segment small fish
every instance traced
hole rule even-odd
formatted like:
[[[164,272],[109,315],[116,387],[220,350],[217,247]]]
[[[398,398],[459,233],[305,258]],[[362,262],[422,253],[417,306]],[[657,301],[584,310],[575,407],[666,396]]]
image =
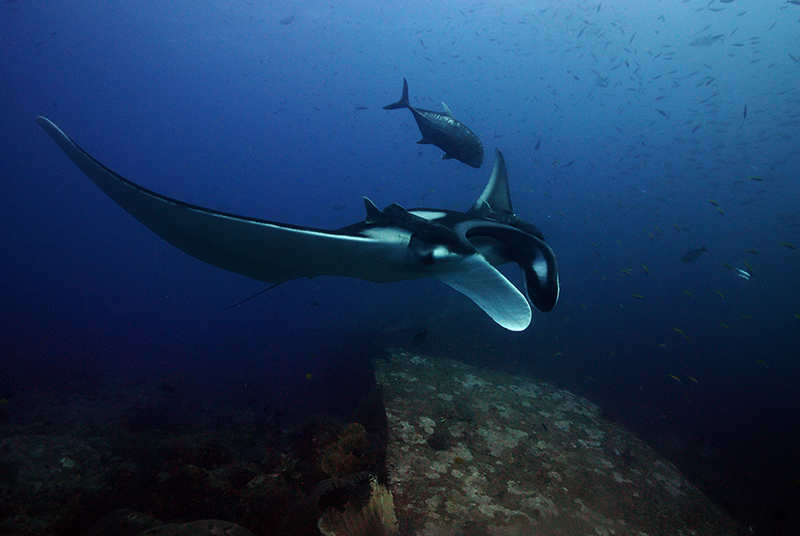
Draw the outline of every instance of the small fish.
[[[691,131],[691,133],[693,133],[697,131],[703,125],[699,124],[698,123]]]
[[[690,340],[687,334],[682,330],[676,327],[675,326],[674,331],[675,331],[682,335],[685,339]]]
[[[710,204],[715,207],[719,207],[719,203],[712,199],[709,199]]]
[[[742,318],[747,320],[754,321],[754,317],[750,315],[742,315]]]
[[[280,20],[280,24],[283,25],[288,25],[292,23],[295,19],[295,15],[293,14],[292,14]]]
[[[650,272],[646,265],[643,264],[642,267],[644,271],[647,276],[650,276]]]
[[[715,289],[715,293],[719,295],[722,299],[725,299],[724,295],[718,290]]]
[[[699,383],[697,379],[691,376],[689,376],[688,379],[694,383],[697,384]]]
[[[688,290],[684,290],[685,293],[691,298],[693,298],[693,296]]]
[[[722,328],[730,330],[731,329],[727,324],[720,322],[719,324]]]
[[[733,266],[728,263],[723,263],[723,266],[732,271],[734,270]]]
[[[366,106],[357,106],[356,105],[355,110],[359,111],[366,110],[369,108]]]
[[[800,321],[800,313],[796,313],[795,315],[796,321],[797,319],[799,323]]]
[[[661,114],[663,116],[667,118],[669,117],[667,113],[663,110],[659,109],[657,109],[657,112]]]
[[[633,298],[640,299],[644,299],[644,296],[640,294],[633,294],[631,295]]]
[[[747,179],[758,182],[763,182],[764,179],[762,177],[758,176],[751,176]]]
[[[782,241],[781,244],[787,248],[792,250],[796,249],[795,245],[794,245],[791,243],[786,242]]]
[[[681,384],[682,384],[682,381],[677,376],[670,374],[668,377],[677,382]]]
[[[724,216],[725,213],[724,212],[722,208],[718,206],[717,205],[716,209],[720,214]]]
[[[724,38],[724,34],[720,34],[713,36],[710,34],[703,36],[699,37],[693,40],[689,44],[689,46],[709,46],[714,43]]]
[[[534,148],[535,151],[539,150],[539,149],[541,145],[541,138],[539,135],[538,138]]]
[[[749,280],[751,276],[751,274],[745,270],[741,269],[737,269],[737,275],[747,280]]]
[[[746,252],[755,255],[759,255],[760,253],[760,251],[756,249],[747,249]]]
[[[664,343],[660,343],[659,345],[658,343],[658,347],[662,348],[663,349],[668,349],[668,346],[665,344]]]
[[[681,262],[686,263],[690,263],[696,261],[703,253],[708,251],[703,244],[702,248],[691,250],[685,253],[681,258]]]
[[[745,103],[743,113],[743,118],[744,120],[747,116],[747,106]]]
[[[311,381],[313,379],[313,375],[312,373],[308,373],[304,376],[307,380]]]

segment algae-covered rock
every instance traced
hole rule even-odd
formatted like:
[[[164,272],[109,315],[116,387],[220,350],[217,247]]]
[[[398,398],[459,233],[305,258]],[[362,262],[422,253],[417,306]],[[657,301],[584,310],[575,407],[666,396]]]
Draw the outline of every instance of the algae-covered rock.
[[[690,534],[700,536],[745,534],[742,528],[683,477],[673,465],[659,457],[630,432],[601,418],[598,408],[586,399],[539,381],[478,369],[455,361],[422,357],[396,350],[386,359],[375,360],[376,379],[381,388],[389,426],[387,466],[397,517],[416,536],[479,534],[496,535],[532,535]]]
[[[248,536],[254,536],[252,532],[234,523],[218,520],[210,519],[212,520],[201,520],[180,524],[172,524],[160,525],[141,532],[138,536]]]
[[[106,480],[106,469],[101,463],[101,456],[90,444],[77,438],[66,436],[16,436],[0,439],[0,502],[5,519],[0,522],[0,534],[44,534],[70,514],[77,500],[85,500],[99,493]]]
[[[145,514],[129,509],[125,508],[113,511],[105,516],[88,530],[83,536],[134,536],[146,530],[156,526],[161,525],[161,521]]]

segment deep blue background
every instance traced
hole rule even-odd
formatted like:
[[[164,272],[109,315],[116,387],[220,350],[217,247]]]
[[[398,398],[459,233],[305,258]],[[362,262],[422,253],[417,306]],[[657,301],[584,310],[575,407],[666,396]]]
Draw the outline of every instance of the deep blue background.
[[[135,381],[167,375],[188,377],[223,397],[246,392],[310,412],[332,404],[339,387],[364,373],[364,359],[383,344],[406,344],[423,325],[430,331],[422,351],[535,375],[587,396],[678,464],[696,483],[760,533],[793,533],[800,499],[800,248],[800,218],[800,62],[800,6],[762,0],[657,2],[553,2],[229,2],[125,1],[68,2],[9,0],[0,5],[0,136],[0,205],[2,390]],[[379,204],[467,209],[486,184],[497,145],[506,155],[515,211],[543,229],[560,262],[562,293],[558,306],[522,333],[504,332],[463,296],[432,280],[383,285],[333,278],[293,281],[228,312],[222,309],[264,288],[262,284],[207,266],[166,244],[117,207],[81,174],[34,123],[36,114],[50,117],[99,161],[146,187],[194,204],[294,224],[334,229],[363,219],[363,194]],[[488,159],[480,171],[440,158],[441,150],[413,144],[419,134],[409,112],[380,110],[399,97],[403,75],[408,78],[412,105],[439,110],[441,99],[483,139]],[[705,244],[709,251],[691,265],[679,262],[685,252]],[[692,47],[688,42],[705,34],[726,36],[710,46]],[[753,272],[747,281],[725,265]]]

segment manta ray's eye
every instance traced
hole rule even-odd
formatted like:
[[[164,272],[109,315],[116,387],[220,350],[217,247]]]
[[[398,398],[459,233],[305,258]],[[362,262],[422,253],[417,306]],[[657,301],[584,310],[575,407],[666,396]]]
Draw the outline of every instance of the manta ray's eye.
[[[441,246],[435,246],[437,247],[420,249],[416,250],[414,254],[417,262],[426,266],[430,266],[439,261],[445,258],[447,258],[450,252],[447,247]]]
[[[427,265],[431,265],[436,261],[435,256],[433,251],[426,251],[420,256],[419,260],[422,264]]]

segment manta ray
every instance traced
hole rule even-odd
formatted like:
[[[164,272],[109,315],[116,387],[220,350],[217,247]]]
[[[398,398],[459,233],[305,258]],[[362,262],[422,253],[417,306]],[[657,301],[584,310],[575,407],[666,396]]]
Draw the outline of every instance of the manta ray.
[[[515,262],[524,273],[524,286],[531,303],[541,311],[549,311],[556,305],[560,288],[555,256],[537,227],[517,217],[512,210],[504,160],[499,150],[489,182],[482,194],[467,212],[424,208],[407,210],[395,203],[381,210],[365,196],[366,220],[335,230],[325,230],[236,215],[186,203],[164,196],[131,182],[103,165],[83,150],[49,119],[37,116],[36,121],[87,177],[126,211],[163,239],[201,261],[264,282],[279,283],[302,277],[345,276],[380,283],[395,282],[433,276],[467,296],[501,326],[512,331],[522,331],[530,325],[533,313],[527,299],[495,266]]]

